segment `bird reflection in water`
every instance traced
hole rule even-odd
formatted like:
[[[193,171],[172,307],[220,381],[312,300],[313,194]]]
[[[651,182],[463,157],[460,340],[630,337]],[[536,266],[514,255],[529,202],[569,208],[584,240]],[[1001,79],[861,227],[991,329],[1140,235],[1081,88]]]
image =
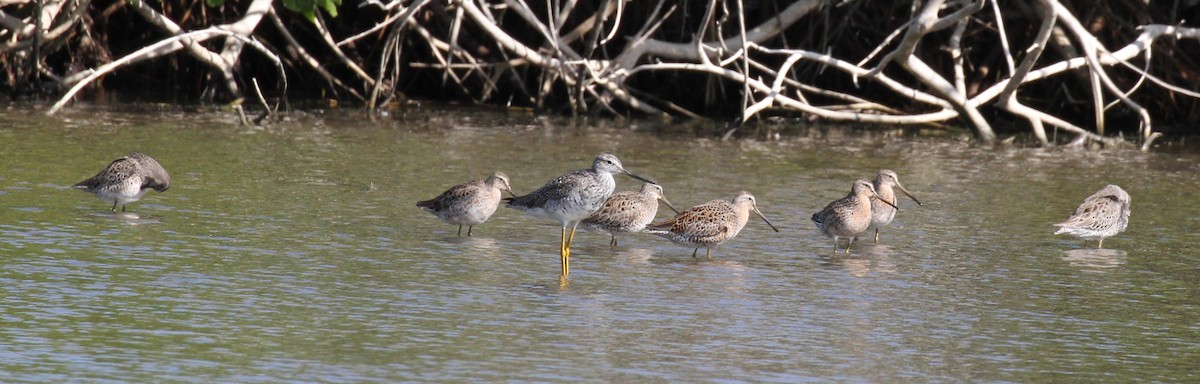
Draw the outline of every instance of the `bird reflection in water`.
[[[620,261],[641,264],[650,264],[651,260],[654,256],[654,252],[652,250],[639,248],[624,248],[617,251],[615,255],[615,258]]]
[[[1082,272],[1099,273],[1107,273],[1126,263],[1126,252],[1121,250],[1097,248],[1082,248],[1069,250],[1064,252],[1063,260],[1067,262],[1073,267],[1079,268]]]
[[[857,254],[837,254],[830,256],[822,256],[825,266],[832,269],[844,270],[854,277],[866,277],[895,274],[896,270],[896,265],[891,259],[892,250],[890,246],[884,244],[864,245]]]
[[[480,257],[484,257],[490,259],[498,259],[502,256],[499,251],[500,247],[495,239],[487,237],[461,237],[456,236],[444,238],[446,242],[455,246],[464,246],[469,249],[471,254]]]
[[[132,212],[118,212],[114,213],[106,212],[97,212],[91,214],[91,216],[98,219],[107,220],[112,219],[126,225],[135,226],[151,224],[156,224],[161,222],[161,217],[157,216],[145,216]]]

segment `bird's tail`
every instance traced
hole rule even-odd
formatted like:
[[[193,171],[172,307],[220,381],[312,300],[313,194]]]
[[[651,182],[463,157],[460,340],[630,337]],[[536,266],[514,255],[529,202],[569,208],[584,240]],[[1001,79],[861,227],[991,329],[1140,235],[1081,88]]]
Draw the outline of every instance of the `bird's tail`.
[[[536,206],[534,199],[532,197],[532,193],[527,195],[517,196],[503,198],[502,200],[507,208],[512,208],[522,210],[524,210],[531,207]]]
[[[642,232],[644,233],[657,234],[667,234],[670,228],[674,226],[675,222],[673,219],[669,219],[662,222],[656,223],[651,223],[646,225]]]
[[[80,189],[87,190],[91,189],[95,185],[94,178],[90,178],[80,182],[71,186],[72,189]]]
[[[1059,227],[1056,231],[1055,234],[1059,234],[1068,233],[1071,231],[1071,228],[1067,226],[1069,224],[1065,222],[1061,223],[1057,223],[1052,225]]]
[[[439,206],[437,199],[430,199],[432,200],[418,201],[415,205],[420,208],[429,212],[435,212]]]

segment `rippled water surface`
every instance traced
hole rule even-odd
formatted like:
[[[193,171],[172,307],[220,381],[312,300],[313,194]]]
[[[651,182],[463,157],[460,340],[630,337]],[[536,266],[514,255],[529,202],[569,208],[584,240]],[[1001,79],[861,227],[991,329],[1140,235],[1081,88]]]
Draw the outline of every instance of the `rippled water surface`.
[[[0,330],[0,369],[9,382],[292,382],[503,381],[731,382],[1196,381],[1200,375],[1200,246],[1200,154],[1166,147],[1150,152],[975,147],[958,138],[819,127],[774,132],[743,130],[722,141],[706,127],[654,122],[592,122],[452,109],[414,110],[373,122],[349,111],[306,115],[262,129],[239,127],[224,113],[164,111],[115,112],[82,108],[60,119],[20,112],[0,112],[0,287],[4,296]],[[586,166],[603,151],[614,151],[632,172],[659,180],[672,203],[681,208],[749,190],[780,234],[756,219],[708,260],[656,237],[632,234],[610,249],[606,234],[580,233],[575,240],[570,283],[558,281],[558,225],[503,208],[469,238],[412,205],[458,183],[504,170],[518,193],[530,192],[554,176]],[[891,168],[925,206],[903,199],[896,223],[883,230],[880,244],[864,240],[843,256],[815,230],[808,217],[880,168]],[[172,174],[172,188],[129,205],[129,212],[113,214],[106,203],[68,187],[135,149],[157,158]],[[1109,183],[1121,184],[1133,197],[1129,230],[1104,242],[1104,250],[1085,248],[1080,240],[1051,234],[1083,198]],[[618,190],[637,189],[640,182],[618,176]]]

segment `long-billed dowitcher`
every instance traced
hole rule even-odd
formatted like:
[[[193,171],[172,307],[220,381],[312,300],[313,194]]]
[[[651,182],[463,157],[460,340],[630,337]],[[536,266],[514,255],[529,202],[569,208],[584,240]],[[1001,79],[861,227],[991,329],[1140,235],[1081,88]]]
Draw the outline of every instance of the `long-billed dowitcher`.
[[[731,200],[713,200],[686,210],[663,222],[648,225],[643,232],[654,234],[666,238],[679,245],[694,248],[693,258],[701,247],[706,248],[706,256],[711,258],[711,249],[737,236],[748,221],[749,213],[753,212],[761,218],[775,231],[780,232],[757,208],[754,196],[748,192],[742,190]]]
[[[603,231],[611,235],[610,246],[617,246],[616,233],[633,233],[642,231],[656,216],[658,209],[658,200],[662,201],[674,212],[679,213],[665,197],[661,186],[653,183],[644,183],[640,191],[630,191],[618,192],[611,195],[600,209],[579,223],[585,228]]]
[[[1097,248],[1102,248],[1102,243],[1105,238],[1113,236],[1125,230],[1128,224],[1131,199],[1128,193],[1116,185],[1108,185],[1088,197],[1083,202],[1066,221],[1054,225],[1060,227],[1054,234],[1068,234],[1076,236],[1084,240],[1098,240]]]
[[[835,241],[835,254],[839,246],[839,239],[844,237],[849,239],[846,249],[847,254],[856,236],[866,231],[872,220],[872,200],[880,200],[876,194],[871,182],[864,179],[855,180],[850,194],[829,204],[822,210],[814,214],[811,219],[822,233]],[[897,208],[889,202],[883,201],[893,208]]]
[[[563,277],[569,275],[569,262],[570,248],[578,223],[599,209],[616,188],[612,174],[620,173],[648,183],[654,183],[654,181],[635,175],[625,170],[617,157],[610,153],[602,153],[595,158],[591,168],[571,172],[550,181],[532,193],[507,199],[507,207],[524,211],[532,215],[557,221],[561,226],[560,258]],[[566,230],[570,226],[570,235]]]
[[[416,206],[436,216],[447,224],[458,224],[458,235],[461,236],[461,229],[463,225],[468,225],[468,238],[472,233],[473,226],[485,223],[497,209],[501,200],[503,191],[507,191],[512,194],[508,176],[502,172],[496,172],[484,180],[474,180],[452,187],[433,199],[417,202]]]
[[[879,228],[890,224],[896,215],[897,209],[893,208],[899,204],[893,187],[897,188],[920,206],[924,205],[903,187],[899,181],[897,175],[893,170],[884,170],[880,170],[873,181],[873,185],[877,198],[871,201],[872,220],[866,231],[875,230],[875,242],[878,243],[879,239]]]
[[[81,189],[96,196],[104,201],[113,203],[112,211],[116,213],[116,206],[121,205],[123,213],[126,209],[126,204],[139,200],[150,188],[160,192],[166,191],[170,184],[170,177],[167,172],[156,160],[142,153],[134,152],[115,160],[93,177],[75,184],[72,188]]]

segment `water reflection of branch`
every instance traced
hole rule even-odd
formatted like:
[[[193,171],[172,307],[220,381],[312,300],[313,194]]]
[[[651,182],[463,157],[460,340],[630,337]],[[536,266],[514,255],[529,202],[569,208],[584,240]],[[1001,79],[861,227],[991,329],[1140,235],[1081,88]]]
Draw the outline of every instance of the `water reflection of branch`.
[[[1082,272],[1105,273],[1109,272],[1125,263],[1126,255],[1125,251],[1110,249],[1101,249],[1087,248],[1085,249],[1075,249],[1066,251],[1063,260],[1068,262],[1073,267],[1080,268]]]

